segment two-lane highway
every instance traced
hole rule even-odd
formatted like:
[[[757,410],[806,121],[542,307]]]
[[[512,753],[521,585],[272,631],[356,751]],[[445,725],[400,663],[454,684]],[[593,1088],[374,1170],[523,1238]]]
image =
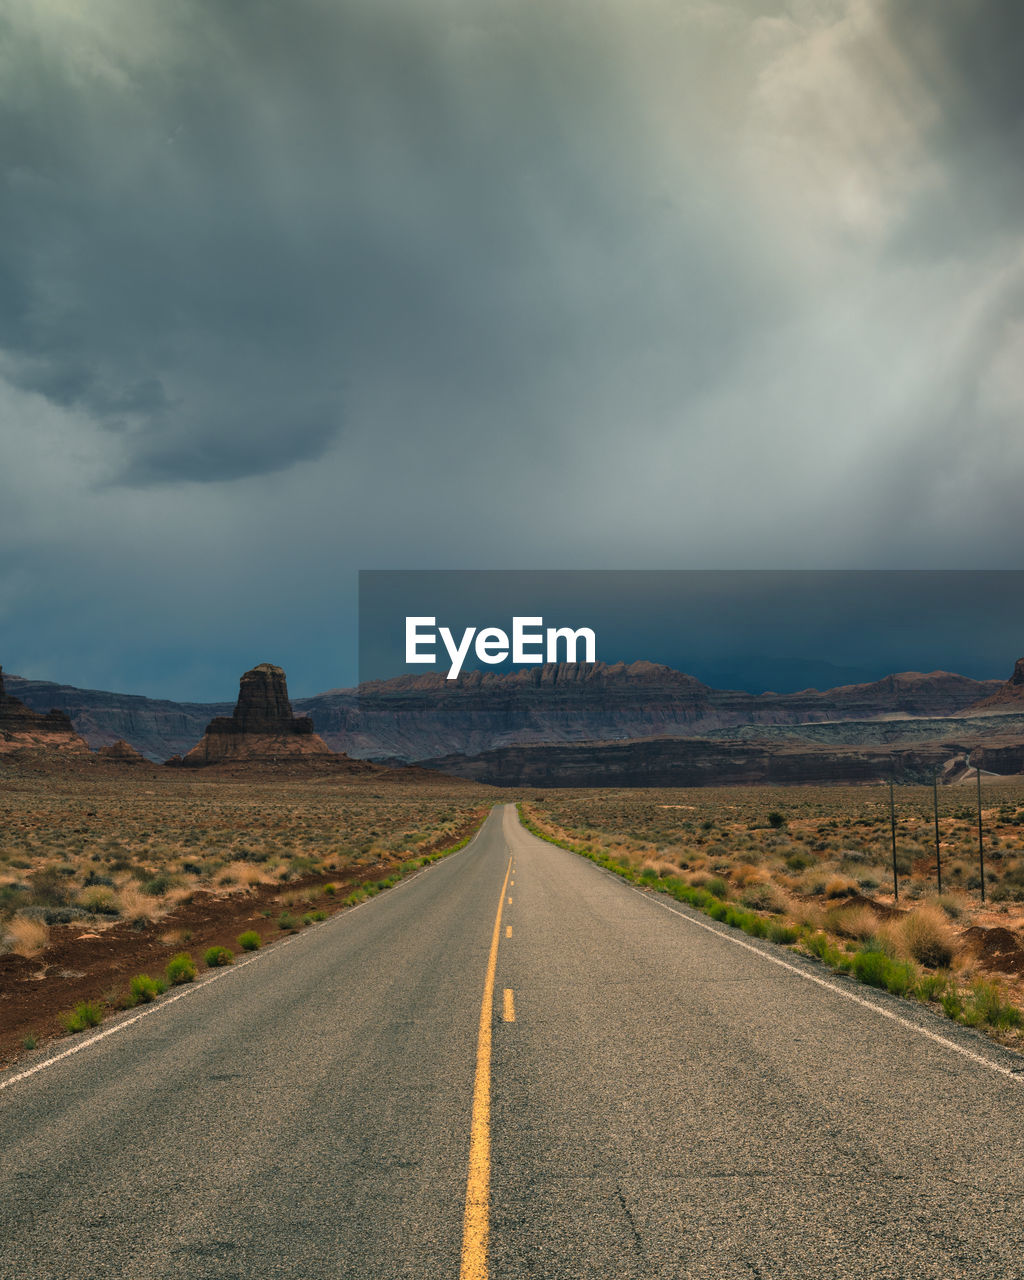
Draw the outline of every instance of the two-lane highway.
[[[470,847],[353,911],[346,912],[27,1078],[0,1077],[0,1275],[7,1277],[302,1277],[425,1278],[801,1277],[1024,1278],[1024,1091],[1013,1056],[885,997],[813,981],[813,966],[728,932],[527,834],[509,806],[495,811]]]

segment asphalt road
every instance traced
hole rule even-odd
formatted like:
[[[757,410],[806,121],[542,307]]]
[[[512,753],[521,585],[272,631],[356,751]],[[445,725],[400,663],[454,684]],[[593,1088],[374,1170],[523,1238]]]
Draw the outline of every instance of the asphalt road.
[[[849,983],[619,882],[588,862],[532,838],[508,808],[495,811],[471,846],[369,902],[153,1007],[139,1020],[27,1077],[0,1075],[0,1276],[14,1278],[382,1278],[513,1278],[844,1277],[1024,1278],[1024,1089],[1017,1059],[926,1013]],[[468,1166],[485,1191],[483,1229],[463,1252]],[[493,949],[494,1014],[480,1018]]]

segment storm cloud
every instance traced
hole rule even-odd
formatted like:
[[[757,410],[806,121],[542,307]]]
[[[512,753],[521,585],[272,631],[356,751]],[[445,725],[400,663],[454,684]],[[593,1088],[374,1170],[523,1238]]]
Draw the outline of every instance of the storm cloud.
[[[354,570],[359,567],[1016,567],[1024,444],[1024,234],[1020,221],[1024,13],[1010,0],[930,4],[922,0],[624,0],[620,5],[516,0],[293,0],[293,4],[37,0],[0,13],[0,588],[1,662],[18,673],[196,697],[223,697],[240,667],[267,658],[285,664],[298,694],[354,678]]]

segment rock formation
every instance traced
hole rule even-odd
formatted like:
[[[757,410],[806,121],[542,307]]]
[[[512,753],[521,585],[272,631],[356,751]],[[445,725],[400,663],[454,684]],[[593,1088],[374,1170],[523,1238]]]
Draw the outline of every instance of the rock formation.
[[[31,710],[20,701],[6,692],[2,669],[0,667],[0,753],[28,751],[58,751],[88,756],[88,746],[74,731],[71,721],[63,711],[53,709],[44,714]]]
[[[1024,736],[1024,702],[1005,702],[983,709],[974,723],[969,708],[1004,688],[1001,680],[978,681],[947,672],[904,673],[867,684],[781,694],[714,689],[686,674],[647,661],[630,664],[555,664],[511,672],[470,672],[451,683],[436,673],[405,676],[295,701],[295,711],[311,714],[326,746],[359,757],[396,763],[456,755],[467,756],[512,745],[618,741],[667,736],[685,738],[778,737],[818,743],[823,747],[893,745],[912,738],[914,745],[954,737],[968,748],[995,734]],[[75,728],[94,749],[122,739],[155,762],[193,749],[211,721],[217,724],[215,758],[222,758],[228,738],[237,741],[240,720],[248,732],[271,725],[271,737],[281,739],[280,722],[293,721],[283,683],[258,669],[247,675],[239,708],[231,715],[231,704],[180,703],[10,678],[10,691],[37,711],[60,705],[70,714]],[[304,734],[287,729],[291,756]]]
[[[361,686],[358,691],[335,691],[306,700],[300,705],[313,713],[325,741],[354,754],[376,759],[419,760],[451,754],[470,755],[515,744],[633,740],[660,736],[711,737],[740,726],[784,726],[948,717],[997,689],[997,681],[977,681],[948,672],[906,672],[867,684],[783,694],[714,689],[686,674],[653,662],[627,664],[554,664],[506,673],[471,671],[451,682],[436,673],[405,676]],[[861,733],[855,727],[849,741],[857,745]]]
[[[179,703],[137,695],[78,688],[51,682],[27,680],[11,676],[8,681],[10,691],[35,711],[59,706],[69,715],[75,730],[95,750],[123,739],[152,762],[161,762],[175,752],[182,754],[197,742],[211,718],[231,713],[231,703]]]
[[[1024,773],[1024,744],[1018,741],[989,744],[975,748],[970,754],[966,764],[972,769],[979,767],[982,771],[1001,775],[1015,775]]]
[[[238,700],[233,715],[216,717],[209,723],[201,740],[181,759],[166,762],[179,767],[198,767],[217,764],[284,763],[317,757],[340,759],[313,731],[313,723],[308,716],[294,717],[288,695],[285,674],[281,668],[264,662],[241,676]]]
[[[150,766],[150,762],[129,744],[120,738],[114,743],[101,746],[97,753],[98,758],[118,764]]]
[[[963,714],[972,715],[977,713],[986,714],[1003,714],[1024,711],[1024,658],[1020,658],[1016,661],[1013,673],[1005,683],[988,696],[971,705]]]
[[[929,782],[959,745],[948,743],[914,749],[888,750],[849,748],[824,749],[811,745],[725,742],[708,739],[655,738],[617,743],[570,743],[509,746],[470,756],[451,755],[423,762],[423,766],[472,781],[505,787],[673,787],[884,782],[894,775],[900,782]]]

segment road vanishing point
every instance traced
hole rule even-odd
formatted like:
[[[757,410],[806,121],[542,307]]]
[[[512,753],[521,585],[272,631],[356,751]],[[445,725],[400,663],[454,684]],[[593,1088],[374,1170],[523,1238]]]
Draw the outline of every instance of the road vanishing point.
[[[1024,1082],[1020,1058],[917,1007],[859,986],[783,949],[742,937],[677,903],[630,886],[582,858],[532,837],[509,806],[496,807],[470,846],[362,905],[89,1034],[58,1042],[47,1058],[0,1074],[0,1275],[6,1278],[252,1280],[270,1277],[440,1280],[825,1278],[1014,1280],[1024,1276]]]

